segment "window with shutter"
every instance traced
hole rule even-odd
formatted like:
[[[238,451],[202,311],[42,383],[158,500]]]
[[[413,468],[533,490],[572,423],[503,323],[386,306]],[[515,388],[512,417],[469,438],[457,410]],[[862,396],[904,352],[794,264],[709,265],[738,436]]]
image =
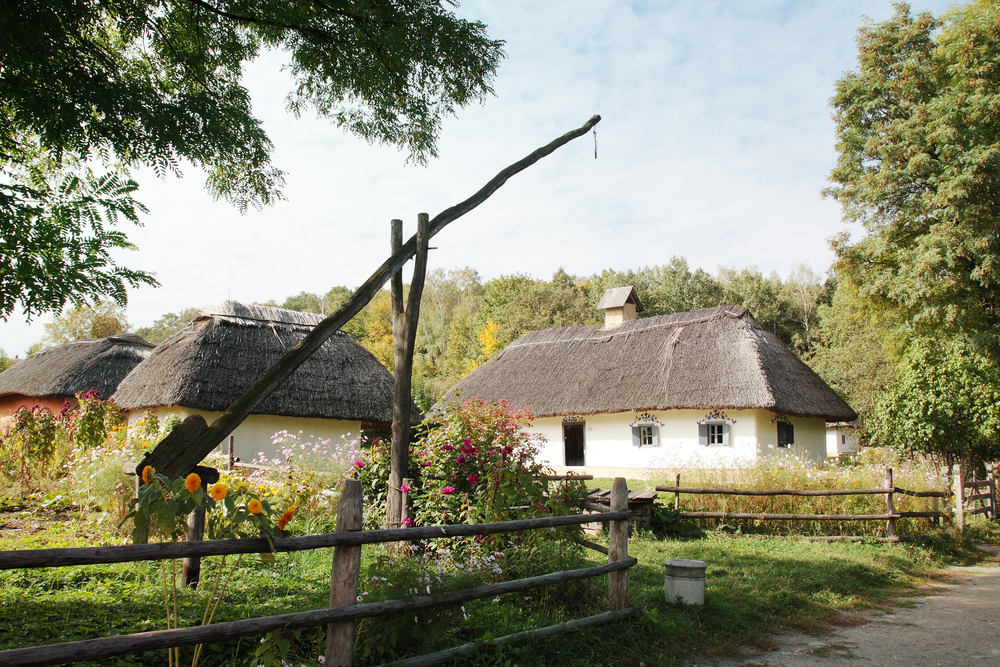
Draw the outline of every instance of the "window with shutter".
[[[637,447],[648,446],[658,446],[658,426],[651,425],[632,426],[632,444]]]
[[[777,424],[777,443],[778,447],[787,447],[794,444],[794,426],[790,423],[778,421]]]
[[[726,423],[709,423],[699,425],[699,444],[705,446],[729,446],[729,439],[730,425]]]

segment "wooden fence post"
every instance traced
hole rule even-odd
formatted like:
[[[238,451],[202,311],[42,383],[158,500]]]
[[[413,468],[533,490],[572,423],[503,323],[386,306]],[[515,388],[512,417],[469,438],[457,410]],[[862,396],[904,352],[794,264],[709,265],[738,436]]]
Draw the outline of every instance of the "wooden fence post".
[[[610,522],[609,533],[608,562],[612,563],[628,558],[628,534],[629,520]],[[609,599],[611,611],[623,609],[629,606],[628,591],[628,569],[609,573]],[[628,509],[628,490],[625,478],[617,477],[613,482],[611,497],[611,512],[624,511]]]
[[[330,603],[331,608],[355,605],[360,571],[361,546],[337,546],[334,551],[331,576]],[[354,647],[354,620],[328,624],[325,663],[326,667],[351,667]],[[357,480],[347,479],[344,483],[338,502],[337,515],[337,532],[354,531],[362,530],[363,524],[363,497],[361,483]]]
[[[186,542],[202,541],[204,535],[206,512],[206,505],[199,505],[187,517],[187,531]],[[185,557],[182,562],[182,582],[184,587],[197,588],[200,575],[200,557]]]
[[[679,492],[675,491],[674,496],[674,505],[675,511],[680,511]],[[676,482],[675,486],[680,488],[681,480],[681,474],[677,472],[676,478]]]
[[[886,512],[889,517],[886,526],[886,537],[891,538],[896,536],[896,522],[892,517],[895,513],[893,494],[894,485],[892,468],[885,468],[885,488],[890,489],[885,498]]]
[[[234,468],[235,461],[234,450],[234,435],[230,434],[228,440],[228,465],[227,470],[232,471]]]
[[[956,525],[960,532],[964,532],[965,523],[964,518],[964,510],[965,498],[962,464],[955,464],[953,467],[953,489],[955,505],[955,511],[954,513]]]
[[[987,472],[986,482],[988,482],[989,504],[990,509],[989,516],[993,521],[997,521],[997,502],[996,479],[996,464],[989,464],[986,466]]]

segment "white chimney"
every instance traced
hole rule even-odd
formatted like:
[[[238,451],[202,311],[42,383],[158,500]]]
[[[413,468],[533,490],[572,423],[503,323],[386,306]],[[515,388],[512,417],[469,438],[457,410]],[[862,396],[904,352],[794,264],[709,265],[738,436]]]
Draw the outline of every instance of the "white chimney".
[[[615,327],[627,321],[637,319],[637,313],[642,312],[643,308],[633,286],[607,289],[596,308],[605,310],[605,328]]]

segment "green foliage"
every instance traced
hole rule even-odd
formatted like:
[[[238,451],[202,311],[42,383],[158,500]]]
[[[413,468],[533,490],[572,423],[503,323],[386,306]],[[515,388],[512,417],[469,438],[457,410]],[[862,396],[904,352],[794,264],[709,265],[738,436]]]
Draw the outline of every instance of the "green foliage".
[[[909,452],[935,455],[949,465],[961,462],[974,467],[1000,459],[1000,371],[994,359],[966,339],[956,337],[944,343],[928,339],[917,339],[911,343],[897,370],[896,381],[886,389],[872,414],[872,442],[877,445],[900,447]]]
[[[23,484],[29,483],[33,476],[43,475],[51,470],[56,449],[56,441],[58,434],[58,418],[47,408],[36,406],[30,409],[25,406],[20,406],[13,416],[12,424],[2,439],[2,461],[4,477],[17,480]]]
[[[130,197],[137,186],[127,178],[131,169],[151,166],[159,176],[179,172],[184,159],[207,172],[207,187],[214,196],[233,202],[242,211],[280,200],[284,174],[271,165],[272,144],[252,111],[250,97],[242,84],[243,68],[265,49],[286,52],[293,85],[288,108],[297,115],[310,109],[365,140],[403,147],[418,164],[435,155],[442,120],[460,107],[486,99],[503,53],[502,42],[488,38],[483,24],[459,19],[444,2],[397,3],[389,0],[331,5],[320,1],[227,0],[211,3],[176,0],[128,0],[110,3],[91,0],[9,0],[0,9],[0,99],[5,100],[0,131],[0,223],[5,244],[0,316],[7,317],[19,301],[26,315],[61,309],[66,302],[109,297],[125,305],[125,285],[157,284],[150,274],[117,266],[109,250],[132,247],[122,232],[109,229],[118,216],[135,223],[141,206]],[[84,164],[101,162],[108,173],[94,176]]]
[[[0,347],[0,372],[7,370],[11,365],[11,360],[4,349]]]
[[[124,309],[113,301],[101,301],[94,305],[83,303],[67,309],[53,318],[53,322],[44,324],[45,332],[44,342],[48,345],[58,345],[79,340],[94,338],[101,338],[128,331],[129,327]]]
[[[4,136],[10,125],[0,128],[0,276],[0,319],[7,319],[19,303],[27,319],[46,311],[60,311],[69,300],[80,307],[88,299],[98,302],[109,297],[123,306],[127,301],[126,288],[158,284],[152,274],[119,266],[112,254],[119,249],[135,250],[122,231],[114,228],[121,220],[139,225],[139,214],[147,209],[131,197],[138,186],[132,181],[117,174],[96,175],[87,167],[68,158],[65,165],[47,162],[32,155],[12,158],[10,144],[14,137]],[[29,28],[22,26],[12,31],[0,30],[0,34],[14,36]],[[0,76],[0,88],[7,72]]]
[[[74,414],[72,427],[75,441],[78,445],[84,448],[94,447],[103,443],[111,432],[123,426],[123,417],[120,409],[112,400],[102,401],[99,396],[97,391],[92,389],[86,392],[77,393],[78,406]]]
[[[152,344],[157,345],[181,330],[199,315],[201,309],[195,308],[188,308],[176,313],[167,313],[155,320],[151,326],[138,328],[135,333]]]

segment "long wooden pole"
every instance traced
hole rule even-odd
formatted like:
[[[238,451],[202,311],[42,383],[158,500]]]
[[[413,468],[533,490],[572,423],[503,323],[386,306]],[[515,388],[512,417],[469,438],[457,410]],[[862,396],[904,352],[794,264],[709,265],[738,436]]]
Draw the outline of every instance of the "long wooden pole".
[[[856,495],[880,495],[890,493],[906,495],[916,497],[950,497],[952,492],[928,491],[912,491],[898,487],[890,488],[807,490],[783,489],[747,489],[673,486],[659,485],[654,488],[659,492],[666,492],[702,495],[735,495],[758,496],[806,496],[810,497],[825,496]]]
[[[333,559],[329,604],[330,608],[341,608],[355,605],[360,571],[361,545],[340,546],[335,549]],[[351,667],[355,641],[355,622],[352,618],[327,625],[327,638],[324,664],[333,667]],[[347,479],[344,483],[337,509],[337,532],[360,531],[363,526],[363,497],[361,483],[357,480]]]
[[[886,524],[886,537],[891,538],[896,536],[895,508],[892,490],[885,495],[886,513],[889,517]],[[885,487],[889,489],[894,489],[893,478],[893,472],[892,468],[885,468]]]
[[[556,572],[538,576],[427,596],[394,600],[332,609],[328,608],[198,626],[62,643],[36,647],[0,651],[0,665],[7,667],[42,667],[80,661],[97,660],[115,656],[174,647],[226,641],[246,636],[260,635],[284,628],[313,627],[335,622],[389,615],[463,603],[468,601],[605,575],[635,566],[638,559],[629,558],[615,563],[574,570]]]
[[[885,520],[903,518],[929,518],[941,516],[943,512],[933,511],[897,512],[893,514],[807,514],[789,513],[785,514],[697,511],[679,513],[684,518],[720,518],[765,520],[822,521],[854,521]]]
[[[417,252],[417,240],[415,235],[389,258],[331,315],[322,321],[308,334],[285,354],[210,425],[199,415],[190,416],[161,441],[135,468],[140,475],[144,465],[152,465],[160,473],[174,479],[186,474],[242,423],[250,413],[333,335],[366,305],[395,273]],[[433,237],[447,225],[479,206],[510,178],[571,141],[588,133],[602,118],[596,114],[582,126],[563,135],[502,170],[477,192],[466,200],[443,211],[428,222],[428,239]]]
[[[965,505],[963,472],[963,468],[961,464],[955,464],[953,467],[953,478],[954,510],[955,524],[959,531],[964,533],[965,521],[964,513],[965,511]]]
[[[40,549],[9,551],[0,551],[0,570],[26,568],[71,566],[93,564],[162,560],[192,556],[210,556],[272,552],[271,546],[265,539],[239,539],[97,547]],[[595,518],[593,514],[583,514],[518,520],[483,524],[458,524],[396,529],[323,534],[273,539],[275,552],[290,552],[350,545],[358,545],[453,537],[466,537],[592,523]],[[600,520],[627,520],[631,515],[627,511],[602,514]]]

